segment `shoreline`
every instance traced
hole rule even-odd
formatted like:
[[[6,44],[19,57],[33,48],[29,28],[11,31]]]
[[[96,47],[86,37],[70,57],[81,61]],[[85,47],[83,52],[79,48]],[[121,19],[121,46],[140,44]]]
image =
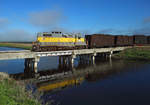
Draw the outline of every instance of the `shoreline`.
[[[0,105],[41,105],[39,101],[34,96],[33,98],[32,92],[26,90],[25,87],[25,83],[23,82],[17,81],[11,78],[10,78],[8,74],[3,72],[0,72],[0,94],[1,92],[0,97]]]
[[[125,49],[125,50],[120,52],[116,54],[112,54],[114,55],[112,57],[116,59],[120,59],[133,60],[150,60],[150,46],[135,46],[132,48]],[[16,43],[11,42],[13,43],[6,42],[4,43],[5,42],[0,42],[0,47],[6,47],[15,48],[19,48],[27,50],[31,50],[32,48],[32,43],[18,43],[20,42]]]
[[[112,57],[116,59],[132,60],[150,60],[150,45],[149,47],[141,46],[140,47],[136,47],[125,49],[125,50],[113,55]]]

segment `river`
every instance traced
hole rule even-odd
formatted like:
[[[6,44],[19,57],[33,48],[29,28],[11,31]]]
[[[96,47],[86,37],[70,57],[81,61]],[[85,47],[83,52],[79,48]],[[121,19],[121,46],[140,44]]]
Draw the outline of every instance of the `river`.
[[[61,67],[58,63],[58,57],[48,57],[46,58],[41,58],[38,66],[40,77],[36,80],[34,84],[32,84],[35,90],[44,92],[41,98],[44,104],[51,101],[51,105],[149,105],[150,103],[149,96],[150,98],[150,62],[146,61],[133,61],[113,60],[102,58],[96,59],[95,65],[85,62],[80,63],[76,64],[75,68],[72,69],[63,65]],[[18,80],[22,79],[23,80],[27,80],[33,78],[26,72],[24,72],[24,60],[5,60],[0,62],[0,72],[7,72],[13,77]],[[10,49],[4,48],[0,48],[0,50],[8,50]]]

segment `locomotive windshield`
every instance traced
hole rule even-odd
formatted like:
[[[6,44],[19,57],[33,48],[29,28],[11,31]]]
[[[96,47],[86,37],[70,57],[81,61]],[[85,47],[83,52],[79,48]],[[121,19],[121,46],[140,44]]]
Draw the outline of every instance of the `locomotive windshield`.
[[[47,33],[43,33],[43,36],[52,36],[52,34]]]
[[[51,32],[53,37],[62,37],[62,32],[54,31]]]

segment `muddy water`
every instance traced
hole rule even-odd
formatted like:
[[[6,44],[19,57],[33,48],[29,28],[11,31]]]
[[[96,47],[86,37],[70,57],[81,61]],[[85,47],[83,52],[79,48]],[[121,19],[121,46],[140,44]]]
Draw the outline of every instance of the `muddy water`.
[[[81,62],[73,68],[68,67],[64,65],[58,65],[58,57],[50,57],[46,58],[42,58],[39,64],[39,75],[40,75],[33,85],[34,89],[38,91],[42,91],[43,95],[41,97],[43,104],[47,103],[51,103],[53,105],[58,105],[56,104],[63,105],[149,105],[150,103],[150,98],[149,100],[150,94],[150,62],[144,61],[129,61],[117,60],[101,59],[103,58],[96,59],[95,65],[88,62]],[[13,60],[9,61],[0,61],[0,71],[8,72],[12,76],[17,79],[19,78],[27,80],[32,78],[31,74],[24,71],[24,60]]]

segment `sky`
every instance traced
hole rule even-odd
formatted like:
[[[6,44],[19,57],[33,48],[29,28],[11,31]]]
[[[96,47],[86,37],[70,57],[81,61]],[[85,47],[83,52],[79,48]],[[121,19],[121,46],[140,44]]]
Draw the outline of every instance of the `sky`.
[[[34,41],[36,38],[36,32],[48,32],[53,30],[67,32],[80,32],[84,34],[104,33],[109,34],[120,35],[124,35],[141,34],[150,35],[150,0],[0,0],[0,41]]]

